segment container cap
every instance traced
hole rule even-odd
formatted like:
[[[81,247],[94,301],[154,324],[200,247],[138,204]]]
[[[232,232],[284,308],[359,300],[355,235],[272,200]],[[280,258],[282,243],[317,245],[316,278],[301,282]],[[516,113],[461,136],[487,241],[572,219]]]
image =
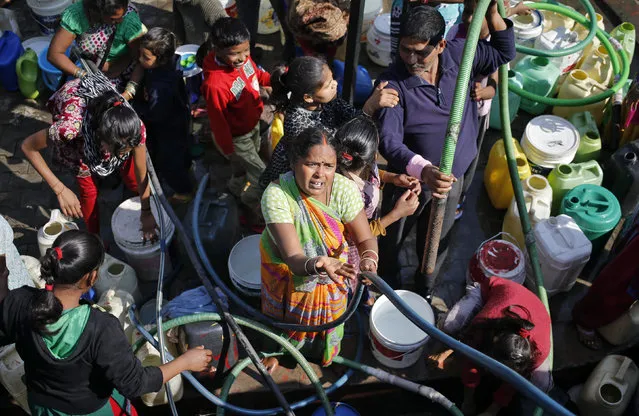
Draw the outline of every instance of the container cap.
[[[576,187],[567,193],[562,201],[561,210],[561,214],[566,214],[573,218],[588,237],[588,233],[605,233],[613,229],[617,224],[621,217],[621,207],[616,197],[608,190],[600,186],[589,184],[585,184]]]
[[[150,243],[143,244],[143,236],[140,221],[141,205],[139,197],[133,197],[121,203],[115,210],[111,219],[111,226],[116,244],[122,249],[130,252],[149,253],[159,249],[160,242]],[[174,231],[174,225],[170,220],[167,213],[163,211],[164,227],[166,231],[166,240],[170,241]],[[158,213],[154,203],[151,203],[151,210],[158,224]]]
[[[382,34],[390,35],[391,17],[390,13],[385,13],[376,17],[374,22],[374,26],[377,31]]]
[[[546,161],[551,164],[558,163],[570,163],[579,146],[579,132],[571,123],[560,117],[552,115],[543,115],[534,118],[527,125],[525,129],[524,140],[522,140],[522,147],[529,158],[533,155],[532,160],[540,159]]]

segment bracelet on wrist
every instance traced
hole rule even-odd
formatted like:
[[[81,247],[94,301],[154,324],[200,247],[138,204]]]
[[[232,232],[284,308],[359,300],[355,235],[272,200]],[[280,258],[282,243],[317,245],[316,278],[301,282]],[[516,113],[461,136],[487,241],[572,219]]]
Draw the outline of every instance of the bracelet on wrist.
[[[378,268],[378,262],[374,259],[370,257],[365,257],[360,259],[360,264],[367,260],[373,263],[374,264],[376,269]]]
[[[318,259],[317,257],[313,259],[315,259],[315,260],[313,264],[313,269],[316,275],[322,274],[317,270],[317,265]]]
[[[313,260],[313,258],[312,257],[308,257],[304,264],[304,272],[308,275],[312,275],[312,272],[309,272],[307,266],[309,261]]]
[[[360,258],[365,259],[363,258],[368,258],[370,257],[365,257],[366,254],[370,253],[374,255],[376,260],[379,260],[379,256],[377,252],[376,251],[371,249],[366,249],[368,250],[365,250],[361,253]]]

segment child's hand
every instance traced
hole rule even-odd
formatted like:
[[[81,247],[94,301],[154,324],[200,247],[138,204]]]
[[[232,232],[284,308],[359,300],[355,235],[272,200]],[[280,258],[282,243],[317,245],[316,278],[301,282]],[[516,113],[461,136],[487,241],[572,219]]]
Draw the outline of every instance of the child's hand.
[[[510,9],[508,15],[529,15],[532,13],[532,9],[522,2],[524,1],[520,1],[517,5],[511,8]]]
[[[417,195],[419,195],[421,191],[421,185],[418,179],[408,175],[404,174],[399,174],[394,177],[392,183],[398,187],[407,188],[413,191]]]
[[[496,95],[496,91],[494,86],[488,84],[486,87],[482,87],[481,83],[476,82],[474,87],[471,91],[471,98],[475,101],[479,101],[491,99]]]
[[[200,372],[208,370],[208,366],[212,359],[212,351],[204,348],[203,346],[199,346],[192,349],[188,350],[182,355],[178,358],[183,360],[184,369],[189,371],[196,372]]]
[[[400,197],[396,202],[393,210],[398,217],[399,218],[403,218],[412,215],[417,209],[419,205],[419,197],[414,193],[410,190],[406,190]]]
[[[388,85],[388,81],[381,81],[374,90],[373,93],[366,102],[363,108],[363,112],[371,116],[380,108],[391,107],[395,107],[399,102],[399,95],[397,91],[391,88],[384,88]]]

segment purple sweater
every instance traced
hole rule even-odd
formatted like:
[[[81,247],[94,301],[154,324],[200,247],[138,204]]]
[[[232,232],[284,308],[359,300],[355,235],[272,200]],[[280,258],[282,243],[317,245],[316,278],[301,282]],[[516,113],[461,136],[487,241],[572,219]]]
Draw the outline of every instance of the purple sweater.
[[[454,94],[456,82],[462,57],[465,40],[453,40],[449,42],[439,58],[440,80],[437,87],[417,76],[411,76],[400,59],[387,71],[380,76],[379,81],[385,80],[389,81],[389,87],[399,91],[400,105],[380,110],[378,116],[380,128],[380,153],[389,163],[389,169],[394,172],[407,173],[407,167],[417,154],[435,165],[439,165]],[[480,41],[475,54],[471,77],[458,139],[452,173],[457,177],[462,177],[477,154],[476,140],[478,132],[478,119],[477,106],[470,98],[471,84],[476,75],[489,75],[496,71],[498,67],[512,60],[516,54],[514,36],[511,22],[506,19],[507,29],[491,33],[491,42]]]

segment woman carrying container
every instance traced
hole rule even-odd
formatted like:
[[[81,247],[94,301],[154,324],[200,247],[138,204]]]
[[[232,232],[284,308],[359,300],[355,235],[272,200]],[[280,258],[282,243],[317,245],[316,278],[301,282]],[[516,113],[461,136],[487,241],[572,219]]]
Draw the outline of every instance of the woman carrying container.
[[[147,176],[146,155],[146,134],[144,126],[133,109],[114,89],[102,73],[68,82],[50,98],[47,105],[53,119],[53,125],[26,138],[21,147],[26,157],[55,193],[64,215],[76,218],[83,217],[90,233],[99,233],[99,213],[97,205],[98,189],[96,180],[119,171],[126,186],[139,194],[141,201],[141,228],[144,240],[155,240],[157,225],[150,208],[150,190]],[[39,151],[52,145],[54,163],[75,175],[79,190],[79,198],[59,180],[47,164]]]
[[[347,232],[360,253],[360,270],[376,272],[378,258],[377,243],[370,230],[358,188],[353,182],[336,173],[336,140],[322,128],[308,128],[287,145],[292,171],[282,175],[268,186],[262,198],[262,211],[267,225],[261,239],[261,275],[262,279],[261,302],[262,312],[276,320],[303,325],[315,326],[332,322],[343,314],[347,306],[348,280],[356,279],[357,271],[353,265],[347,263],[348,253]],[[334,357],[339,354],[343,330],[343,324],[324,332],[288,332],[289,339],[298,347],[320,356],[322,365],[329,365]],[[271,372],[278,364],[276,359],[270,358],[264,362]]]
[[[105,312],[80,302],[81,296],[90,289],[98,277],[98,270],[104,259],[104,248],[98,236],[82,231],[73,230],[61,234],[41,259],[41,276],[46,283],[45,289],[22,287],[6,293],[7,275],[0,270],[0,347],[13,343],[24,362],[29,405],[32,415],[45,416],[88,415],[93,416],[138,415],[129,400],[146,393],[160,390],[162,385],[183,371],[205,371],[212,357],[212,352],[201,347],[192,349],[170,362],[161,366],[143,367],[131,351],[131,347],[118,319]]]
[[[138,53],[137,40],[145,31],[135,7],[127,0],[82,0],[69,6],[62,14],[60,26],[50,44],[47,57],[52,64],[66,75],[78,78],[86,76],[87,72],[75,64],[67,55],[67,50],[75,40],[84,58],[92,60],[106,75],[127,101],[134,97],[143,74],[143,69],[136,65]]]

